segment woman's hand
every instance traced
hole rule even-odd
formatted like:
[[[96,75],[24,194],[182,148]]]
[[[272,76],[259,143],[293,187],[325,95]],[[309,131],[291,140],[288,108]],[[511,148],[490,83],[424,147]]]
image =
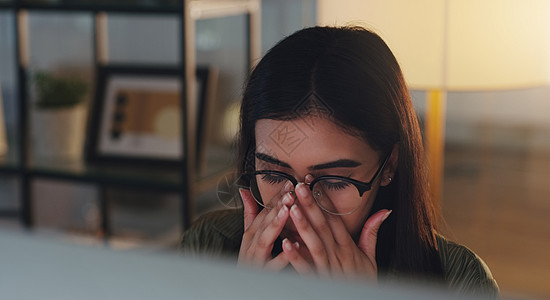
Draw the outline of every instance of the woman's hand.
[[[252,265],[259,268],[264,268],[276,271],[282,270],[289,262],[285,254],[282,252],[276,257],[272,259],[271,254],[273,247],[275,241],[280,234],[289,216],[289,207],[294,201],[291,195],[287,192],[281,195],[282,199],[277,201],[275,207],[271,209],[264,209],[260,211],[258,205],[249,190],[240,188],[239,192],[243,201],[244,211],[244,232],[239,253],[238,263]]]
[[[304,184],[300,183],[296,188],[299,206],[293,204],[290,210],[290,216],[299,234],[310,253],[312,262],[308,261],[299,253],[298,249],[287,240],[283,240],[283,251],[292,265],[298,273],[303,274],[317,273],[324,277],[344,277],[349,278],[360,277],[377,278],[377,268],[375,251],[376,247],[378,229],[382,223],[392,211],[386,210],[378,211],[367,220],[363,226],[357,245],[347,230],[340,216],[324,213],[316,203],[310,191]]]

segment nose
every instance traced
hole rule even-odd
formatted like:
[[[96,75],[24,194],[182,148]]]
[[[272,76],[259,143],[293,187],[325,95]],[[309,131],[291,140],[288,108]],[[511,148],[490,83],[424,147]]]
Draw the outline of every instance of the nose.
[[[284,196],[286,193],[290,193],[294,199],[295,197],[294,192],[295,186],[293,182],[289,181],[285,183],[285,184],[280,192],[280,196]],[[297,181],[296,185],[300,183],[302,183],[308,186],[310,185],[314,178],[311,174],[307,174],[304,178],[304,180],[303,182],[299,181]]]

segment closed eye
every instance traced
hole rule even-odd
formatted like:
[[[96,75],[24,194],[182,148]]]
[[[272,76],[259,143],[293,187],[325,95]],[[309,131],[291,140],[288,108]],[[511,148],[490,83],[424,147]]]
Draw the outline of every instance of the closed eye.
[[[283,182],[284,180],[288,180],[285,177],[277,175],[267,174],[263,174],[261,178],[261,180],[270,184],[277,184]]]
[[[323,187],[329,190],[342,190],[350,186],[350,183],[345,181],[339,180],[325,180],[320,182],[319,182]]]

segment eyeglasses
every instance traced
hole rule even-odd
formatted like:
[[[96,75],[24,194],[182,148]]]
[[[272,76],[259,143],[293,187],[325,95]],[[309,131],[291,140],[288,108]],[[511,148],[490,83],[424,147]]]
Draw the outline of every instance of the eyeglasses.
[[[312,182],[308,184],[314,198],[319,207],[327,213],[335,215],[346,215],[351,214],[361,207],[362,199],[363,194],[371,189],[374,182],[381,174],[389,159],[390,155],[389,153],[373,176],[371,180],[367,182],[363,182],[343,176],[329,175],[325,175],[315,178]],[[292,176],[283,172],[271,170],[260,170],[255,172],[241,175],[249,185],[252,194],[258,204],[268,209],[274,206],[282,197],[285,193],[293,191],[295,187],[299,182]]]

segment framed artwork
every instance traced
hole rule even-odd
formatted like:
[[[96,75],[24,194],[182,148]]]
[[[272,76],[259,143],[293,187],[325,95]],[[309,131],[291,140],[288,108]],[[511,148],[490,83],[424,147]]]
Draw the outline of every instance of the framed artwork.
[[[177,166],[184,154],[183,149],[182,137],[183,119],[181,113],[181,95],[182,91],[181,70],[174,68],[140,67],[131,66],[107,66],[98,68],[96,97],[90,116],[88,140],[86,148],[87,161],[99,162],[134,163],[142,164],[151,163]],[[207,75],[197,77],[199,87],[206,86]],[[197,103],[205,102],[202,87],[198,93]],[[200,68],[197,73],[202,75],[205,71]],[[197,116],[197,121],[202,118]]]

